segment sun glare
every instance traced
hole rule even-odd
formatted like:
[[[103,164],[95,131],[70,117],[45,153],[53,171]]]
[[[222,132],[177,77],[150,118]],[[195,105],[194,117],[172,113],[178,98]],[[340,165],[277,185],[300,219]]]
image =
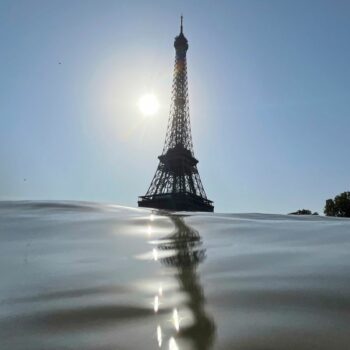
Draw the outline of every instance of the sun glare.
[[[141,112],[144,116],[149,116],[153,115],[157,113],[159,109],[159,103],[157,97],[153,94],[145,94],[139,99],[138,106]]]

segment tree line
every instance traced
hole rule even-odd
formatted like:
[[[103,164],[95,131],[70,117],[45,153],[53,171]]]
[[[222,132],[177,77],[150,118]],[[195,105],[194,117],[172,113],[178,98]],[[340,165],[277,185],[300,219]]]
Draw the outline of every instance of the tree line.
[[[324,209],[324,213],[326,216],[341,217],[350,217],[350,192],[344,192],[334,197],[336,198],[332,199],[327,199],[325,205]],[[306,209],[302,209],[295,212],[290,213],[290,215],[318,215],[317,211],[313,213],[310,210]]]

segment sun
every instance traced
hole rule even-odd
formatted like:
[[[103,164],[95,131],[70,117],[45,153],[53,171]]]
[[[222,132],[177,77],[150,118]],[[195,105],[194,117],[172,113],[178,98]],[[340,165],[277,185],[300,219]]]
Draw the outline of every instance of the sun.
[[[159,103],[157,97],[152,93],[148,93],[140,97],[138,104],[139,109],[144,116],[151,116],[157,113],[159,109]]]

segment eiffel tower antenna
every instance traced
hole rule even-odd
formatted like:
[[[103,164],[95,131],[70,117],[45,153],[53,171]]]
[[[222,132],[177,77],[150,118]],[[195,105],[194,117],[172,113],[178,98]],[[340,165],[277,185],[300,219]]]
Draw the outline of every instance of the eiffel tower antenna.
[[[187,67],[186,53],[189,47],[188,42],[183,33],[183,16],[181,15],[180,33],[175,39],[174,45],[175,49],[175,62],[173,78],[171,106],[165,141],[162,154],[158,157],[159,161],[158,167],[146,195],[139,197],[138,203],[139,207],[146,207],[170,210],[185,211],[214,211],[213,202],[208,199],[201,181],[197,167],[198,160],[194,156],[189,110]]]

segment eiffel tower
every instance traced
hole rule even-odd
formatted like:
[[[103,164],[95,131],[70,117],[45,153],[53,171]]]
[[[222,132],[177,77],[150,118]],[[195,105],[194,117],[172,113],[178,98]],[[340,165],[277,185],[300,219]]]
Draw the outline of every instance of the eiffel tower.
[[[138,207],[145,207],[169,210],[186,211],[207,211],[212,212],[214,209],[213,202],[208,200],[200,178],[197,166],[198,161],[194,156],[190,122],[188,90],[187,69],[186,55],[188,48],[188,42],[183,33],[183,18],[181,15],[181,22],[180,33],[175,39],[174,45],[176,53],[173,78],[171,106],[165,142],[162,154],[158,157],[159,164],[155,174],[147,192],[145,196],[140,196],[138,202]]]

